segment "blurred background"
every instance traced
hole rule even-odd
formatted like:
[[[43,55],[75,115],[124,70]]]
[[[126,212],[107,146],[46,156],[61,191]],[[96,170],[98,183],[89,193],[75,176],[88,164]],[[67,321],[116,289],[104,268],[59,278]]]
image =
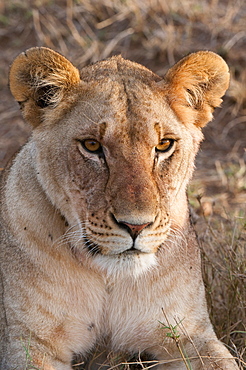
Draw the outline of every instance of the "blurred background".
[[[142,64],[163,76],[169,67],[188,53],[199,50],[211,50],[222,56],[229,65],[231,73],[231,83],[222,105],[215,113],[215,118],[204,130],[205,140],[196,162],[196,171],[188,192],[193,220],[198,233],[203,257],[203,269],[209,307],[211,318],[218,336],[227,344],[234,355],[238,357],[241,368],[246,367],[246,255],[246,84],[246,0],[71,0],[0,0],[0,162],[0,168],[3,169],[10,158],[28,138],[31,132],[30,127],[23,122],[17,103],[13,99],[8,88],[8,69],[12,61],[19,53],[32,46],[47,46],[61,53],[69,59],[79,68],[103,58],[117,54]]]

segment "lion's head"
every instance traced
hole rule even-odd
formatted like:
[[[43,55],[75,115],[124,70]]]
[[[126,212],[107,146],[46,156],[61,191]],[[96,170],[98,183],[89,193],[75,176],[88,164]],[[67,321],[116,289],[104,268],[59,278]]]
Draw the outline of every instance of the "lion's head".
[[[194,161],[202,136],[201,129],[212,117],[213,109],[221,103],[221,98],[228,86],[229,76],[227,65],[219,56],[211,52],[202,51],[187,56],[169,70],[165,77],[161,78],[142,66],[117,56],[82,69],[80,73],[69,61],[57,53],[46,48],[33,48],[17,57],[10,70],[10,88],[15,98],[21,105],[24,117],[34,128],[30,144],[36,176],[49,201],[65,218],[69,224],[66,236],[79,259],[89,255],[89,260],[110,272],[121,271],[141,272],[156,264],[156,256],[170,235],[177,228],[182,229],[188,221],[188,210],[186,198],[186,187],[193,171]]]

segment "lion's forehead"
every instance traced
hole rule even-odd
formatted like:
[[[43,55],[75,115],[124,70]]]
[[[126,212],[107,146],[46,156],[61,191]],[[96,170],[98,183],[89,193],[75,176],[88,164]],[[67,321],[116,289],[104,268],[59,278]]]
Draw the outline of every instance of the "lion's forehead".
[[[155,82],[147,82],[136,78],[123,75],[116,75],[115,78],[107,77],[99,80],[95,79],[86,84],[82,83],[78,91],[78,100],[87,101],[102,104],[105,106],[109,105],[114,107],[118,110],[120,106],[128,106],[132,103],[141,105],[143,109],[147,109],[152,105],[160,104],[165,98],[164,89],[159,88]]]
[[[108,77],[104,79],[96,84],[96,93],[94,84],[87,89],[85,93],[82,87],[78,95],[77,103],[72,112],[72,116],[76,115],[80,120],[74,120],[75,124],[80,123],[81,129],[106,132],[110,135],[116,135],[117,136],[129,134],[131,138],[141,135],[146,137],[155,134],[158,129],[160,136],[165,134],[165,132],[176,131],[180,131],[181,127],[177,119],[168,102],[164,92],[154,86],[146,84],[138,79],[131,79],[127,76],[122,76],[115,80]]]
[[[150,83],[153,81],[160,81],[161,79],[160,77],[142,65],[125,59],[120,56],[115,56],[109,59],[100,61],[92,65],[83,68],[80,72],[81,80],[90,82],[95,81],[106,80],[104,79],[109,78],[114,81],[124,78],[133,79]]]

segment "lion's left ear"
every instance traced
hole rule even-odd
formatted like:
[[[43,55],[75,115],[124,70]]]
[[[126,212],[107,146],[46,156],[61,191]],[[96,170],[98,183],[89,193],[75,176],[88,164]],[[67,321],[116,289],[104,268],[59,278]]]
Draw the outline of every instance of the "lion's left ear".
[[[200,51],[195,53],[191,54],[184,58],[176,64],[169,70],[164,78],[168,93],[168,100],[170,105],[180,120],[184,123],[193,123],[197,126],[202,127],[206,125],[212,118],[213,110],[221,104],[222,100],[221,98],[225,93],[229,85],[229,70],[225,61],[218,55],[212,52],[206,51]]]

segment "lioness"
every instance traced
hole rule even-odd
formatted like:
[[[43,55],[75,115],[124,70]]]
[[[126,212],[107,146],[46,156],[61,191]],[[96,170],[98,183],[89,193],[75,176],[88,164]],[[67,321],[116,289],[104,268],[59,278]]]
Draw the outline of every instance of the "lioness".
[[[25,119],[34,127],[32,137],[15,158],[3,177],[1,208],[1,335],[0,366],[2,370],[17,369],[70,370],[79,354],[85,362],[98,347],[103,354],[123,354],[127,357],[144,355],[165,369],[226,369],[230,370],[238,368],[231,355],[216,337],[208,316],[202,279],[200,254],[195,235],[189,220],[186,187],[194,168],[194,159],[203,136],[201,129],[212,117],[212,110],[220,104],[229,82],[228,67],[221,57],[211,52],[203,51],[189,55],[173,66],[163,79],[142,66],[117,56],[83,68],[80,72],[63,56],[47,48],[31,48],[17,57],[10,68],[10,90],[20,105]],[[102,366],[102,355],[92,363],[94,368]]]

